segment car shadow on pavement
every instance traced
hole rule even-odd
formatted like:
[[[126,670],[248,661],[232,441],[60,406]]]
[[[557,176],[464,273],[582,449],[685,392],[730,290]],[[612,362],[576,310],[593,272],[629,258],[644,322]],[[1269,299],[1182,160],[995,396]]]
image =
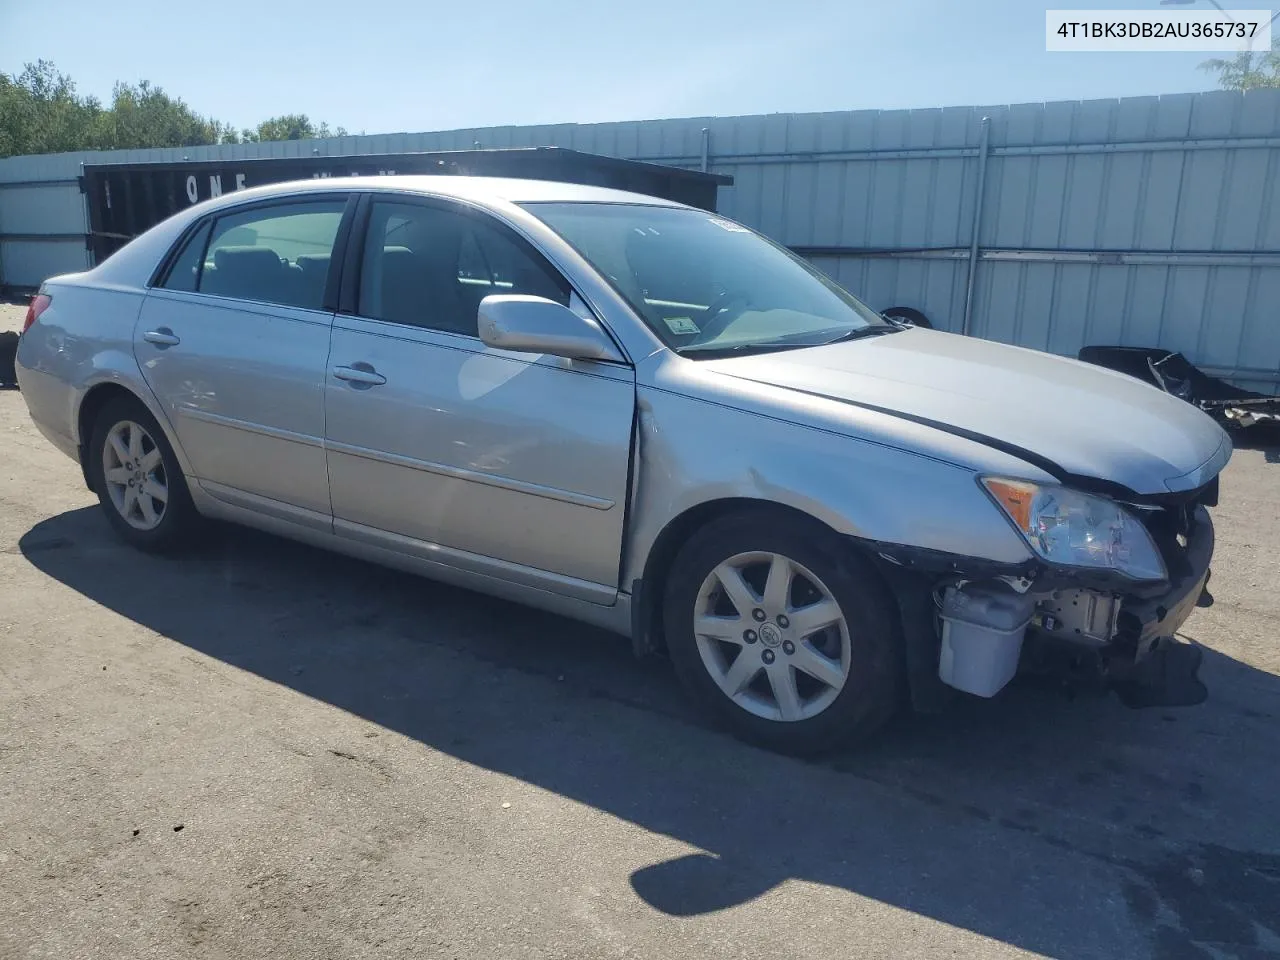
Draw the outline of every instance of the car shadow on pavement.
[[[803,762],[751,749],[707,728],[690,712],[665,663],[633,661],[626,641],[576,623],[245,530],[215,529],[206,544],[176,560],[141,556],[117,541],[96,509],[84,508],[40,522],[20,539],[20,551],[39,570],[111,610],[187,647],[337,707],[473,764],[508,775],[695,847],[697,852],[634,870],[629,878],[635,894],[657,911],[683,917],[734,907],[795,879],[843,889],[1038,953],[1057,956],[1258,957],[1280,944],[1280,678],[1209,650],[1205,659],[1211,701],[1193,710],[1127,711],[1112,698],[1080,701],[1018,685],[991,701],[962,699],[941,718],[904,718],[871,746],[819,762]]]

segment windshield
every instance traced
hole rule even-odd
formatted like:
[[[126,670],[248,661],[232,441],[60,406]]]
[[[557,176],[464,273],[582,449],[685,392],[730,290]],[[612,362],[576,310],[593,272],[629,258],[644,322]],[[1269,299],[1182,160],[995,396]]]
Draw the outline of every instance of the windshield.
[[[667,345],[690,357],[818,345],[870,332],[887,332],[896,328],[798,257],[739,224],[704,211],[657,206],[603,203],[528,203],[523,206],[546,223],[602,273]]]

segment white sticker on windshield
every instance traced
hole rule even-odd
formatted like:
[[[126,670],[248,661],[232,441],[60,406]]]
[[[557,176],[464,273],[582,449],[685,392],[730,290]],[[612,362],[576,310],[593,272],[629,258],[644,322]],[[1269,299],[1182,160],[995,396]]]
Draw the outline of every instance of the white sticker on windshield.
[[[679,316],[677,317],[665,317],[664,322],[672,333],[678,335],[691,335],[700,333],[700,329],[690,317]]]
[[[716,225],[730,232],[749,232],[748,229],[736,223],[718,218],[708,218],[708,222]]]

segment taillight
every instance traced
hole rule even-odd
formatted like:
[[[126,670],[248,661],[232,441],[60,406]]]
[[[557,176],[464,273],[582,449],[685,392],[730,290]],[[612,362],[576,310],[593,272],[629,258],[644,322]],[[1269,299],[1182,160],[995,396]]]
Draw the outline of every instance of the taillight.
[[[48,307],[51,303],[51,296],[44,294],[37,294],[30,302],[25,318],[22,329],[22,333],[25,333]]]

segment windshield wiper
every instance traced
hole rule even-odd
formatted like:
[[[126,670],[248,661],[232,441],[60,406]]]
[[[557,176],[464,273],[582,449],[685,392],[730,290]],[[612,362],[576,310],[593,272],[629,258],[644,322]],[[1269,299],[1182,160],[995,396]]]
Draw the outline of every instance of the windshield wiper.
[[[748,342],[724,346],[716,346],[712,344],[688,346],[676,349],[676,353],[682,356],[693,356],[699,359],[714,359],[726,357],[759,354],[806,348],[821,345],[812,343],[791,343],[783,341],[766,341],[764,342]]]
[[[833,339],[818,345],[823,346],[900,332],[907,327],[886,324],[882,326],[869,326],[852,330]]]
[[[683,356],[696,355],[696,359],[714,359],[724,357],[740,356],[817,347],[900,331],[906,327],[885,324],[855,329],[828,341],[798,340],[785,338],[769,341],[751,341],[730,345],[718,346],[714,343],[688,345],[674,351]],[[800,336],[813,337],[811,332]]]

